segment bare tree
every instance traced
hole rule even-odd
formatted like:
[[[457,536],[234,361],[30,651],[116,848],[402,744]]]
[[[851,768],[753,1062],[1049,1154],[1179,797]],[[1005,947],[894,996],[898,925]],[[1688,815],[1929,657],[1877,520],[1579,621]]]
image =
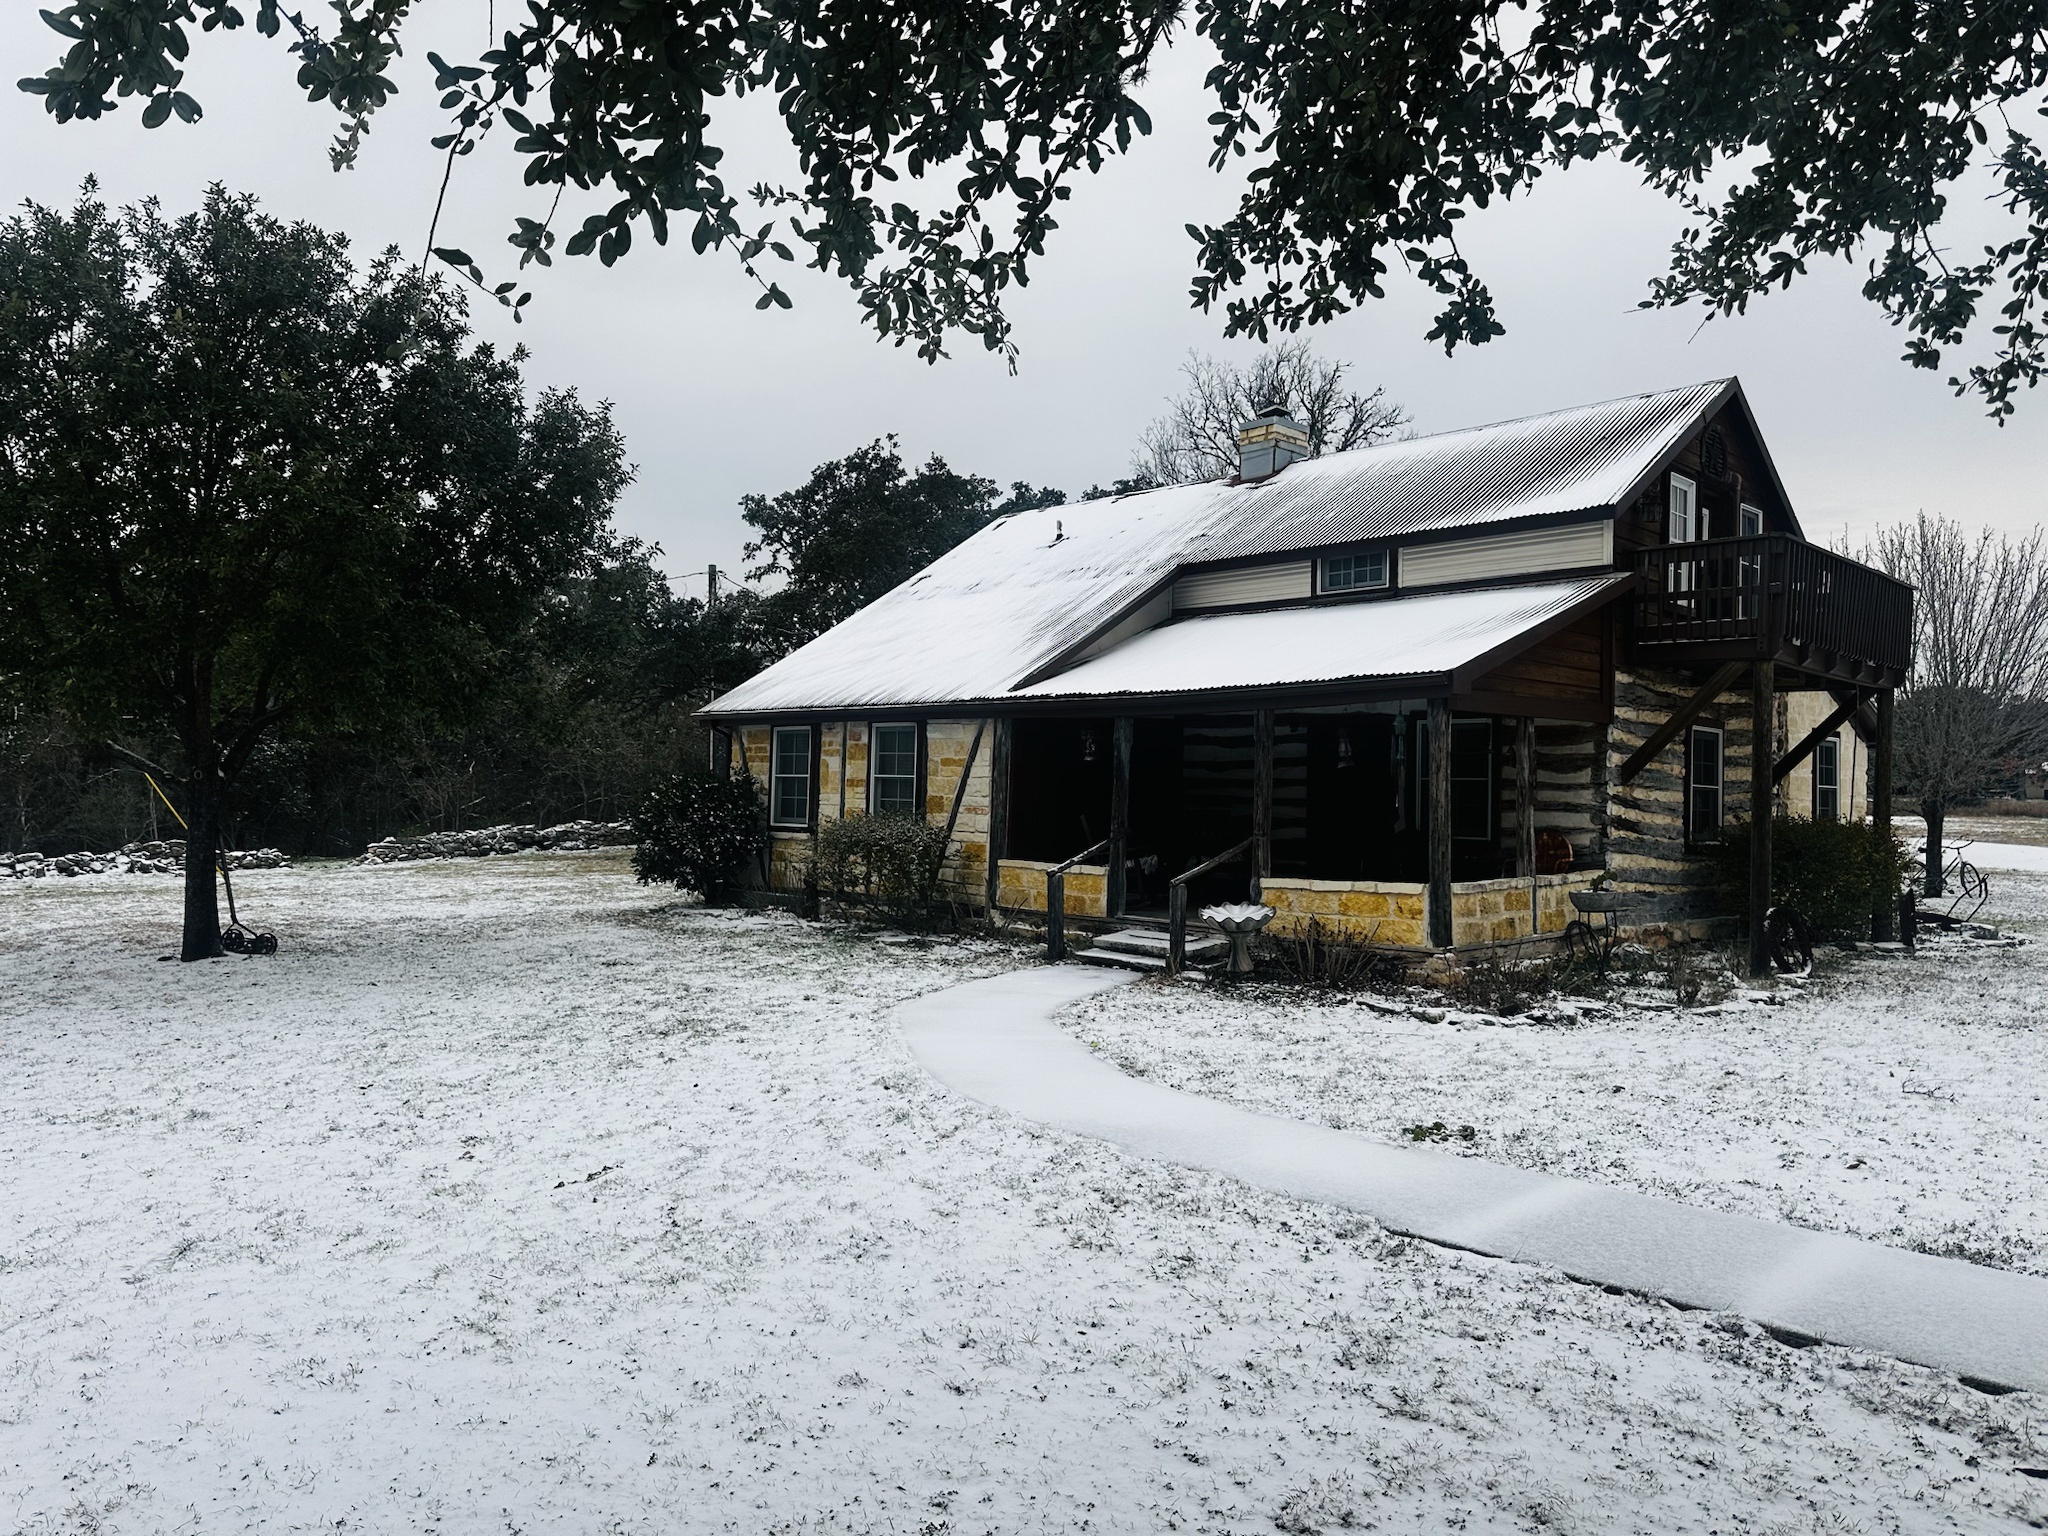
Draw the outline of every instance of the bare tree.
[[[1135,477],[1153,484],[1182,484],[1227,477],[1237,471],[1239,426],[1275,400],[1285,405],[1309,433],[1311,456],[1368,446],[1397,436],[1410,418],[1378,388],[1362,394],[1345,386],[1350,364],[1315,357],[1305,340],[1291,339],[1271,347],[1246,366],[1238,367],[1204,354],[1191,353],[1183,368],[1188,386],[1144,433],[1132,461]]]
[[[1895,772],[1901,793],[1920,800],[1927,827],[1926,894],[1942,893],[1940,848],[1947,808],[1982,798],[2048,751],[2048,555],[2041,531],[2022,539],[1984,530],[1973,538],[1954,520],[1922,516],[1881,533],[1865,558],[1917,588],[1915,658],[1895,716]]]

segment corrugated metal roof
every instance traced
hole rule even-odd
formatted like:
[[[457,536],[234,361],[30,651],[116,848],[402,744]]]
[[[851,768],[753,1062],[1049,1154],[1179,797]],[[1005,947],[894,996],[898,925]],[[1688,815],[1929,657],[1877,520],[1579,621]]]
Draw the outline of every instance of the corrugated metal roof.
[[[1357,602],[1188,617],[1141,633],[1102,654],[1010,696],[1019,699],[1089,699],[1308,686],[1355,681],[1365,683],[1453,674],[1528,633],[1586,606],[1633,579],[1622,573],[1540,585],[1483,589]]]
[[[1617,505],[1739,387],[1731,379],[1617,400],[1297,462],[1267,481],[1249,485],[1210,482],[1015,514],[983,530],[906,583],[706,707],[704,713],[720,717],[929,706],[1001,698],[1111,625],[1185,565],[1584,512]]]

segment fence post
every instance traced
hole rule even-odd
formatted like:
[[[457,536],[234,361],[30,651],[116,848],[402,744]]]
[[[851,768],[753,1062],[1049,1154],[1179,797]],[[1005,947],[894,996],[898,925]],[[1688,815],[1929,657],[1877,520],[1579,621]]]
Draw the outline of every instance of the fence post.
[[[1065,959],[1066,948],[1064,930],[1064,875],[1057,870],[1048,872],[1046,879],[1047,897],[1047,954],[1050,961],[1056,963]]]
[[[1186,884],[1176,880],[1169,887],[1169,923],[1167,971],[1168,976],[1177,976],[1183,970],[1185,961]]]

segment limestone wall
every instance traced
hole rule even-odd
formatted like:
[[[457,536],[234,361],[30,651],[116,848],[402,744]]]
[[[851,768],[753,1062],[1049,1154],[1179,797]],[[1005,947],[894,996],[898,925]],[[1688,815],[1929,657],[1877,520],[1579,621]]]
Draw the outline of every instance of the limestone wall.
[[[1054,862],[1028,861],[1003,859],[998,863],[998,907],[1013,911],[1046,912],[1048,905],[1046,877]],[[1083,864],[1068,871],[1065,880],[1064,911],[1071,916],[1102,918],[1108,915],[1107,900],[1108,866]]]
[[[1427,945],[1426,887],[1419,883],[1338,881],[1269,877],[1261,881],[1262,900],[1277,913],[1267,931],[1279,936],[1298,936],[1313,918],[1351,942],[1418,947]]]

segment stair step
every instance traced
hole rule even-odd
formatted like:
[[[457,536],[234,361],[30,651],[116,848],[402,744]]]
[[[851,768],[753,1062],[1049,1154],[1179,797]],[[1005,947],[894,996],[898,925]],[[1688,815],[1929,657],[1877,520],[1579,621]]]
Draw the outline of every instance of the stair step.
[[[1142,956],[1163,958],[1169,950],[1170,940],[1166,932],[1148,929],[1126,929],[1098,937],[1094,942],[1096,948]],[[1229,941],[1216,935],[1187,935],[1185,946],[1186,957],[1192,963],[1221,959],[1229,953]]]
[[[1120,950],[1111,950],[1098,947],[1072,951],[1071,958],[1080,963],[1115,967],[1146,972],[1164,972],[1167,963],[1163,955],[1157,957]]]

